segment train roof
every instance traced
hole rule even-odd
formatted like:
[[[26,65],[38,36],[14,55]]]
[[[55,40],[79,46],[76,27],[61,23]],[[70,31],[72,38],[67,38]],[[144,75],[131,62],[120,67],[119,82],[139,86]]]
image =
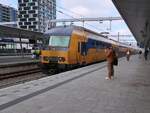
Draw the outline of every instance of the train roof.
[[[82,30],[95,34],[106,38],[106,36],[100,34],[91,30],[87,29],[83,27],[79,26],[69,25],[71,26],[58,26],[49,30],[46,32],[45,33],[45,34],[52,35],[71,35],[74,29],[75,30]]]
[[[77,26],[72,25],[68,26],[58,26],[49,30],[46,32],[45,31],[45,35],[59,35],[66,36],[70,36],[74,30],[80,30],[85,31],[91,33],[91,35],[95,35],[97,37],[91,37],[93,36],[89,37],[92,38],[96,40],[100,40],[108,43],[115,44],[115,45],[127,47],[132,48],[132,46],[130,46],[124,43],[119,42],[115,40],[110,39],[109,37],[105,36],[93,31],[80,26]],[[98,37],[99,36],[101,37]]]
[[[113,43],[113,41],[108,39],[107,37],[91,30],[84,28],[85,27],[70,25],[72,26],[58,26],[49,30],[44,34],[47,35],[56,35],[67,36],[65,35],[71,36],[72,32],[75,30],[79,30],[84,31],[89,33],[89,37],[87,38],[92,38],[96,40],[99,40],[110,43]],[[94,35],[94,37],[91,36]]]
[[[63,35],[61,36],[71,35],[74,29],[74,27],[69,26],[71,27],[67,26],[66,27],[64,26],[58,26],[54,28],[52,28],[46,32],[45,31],[45,35]]]

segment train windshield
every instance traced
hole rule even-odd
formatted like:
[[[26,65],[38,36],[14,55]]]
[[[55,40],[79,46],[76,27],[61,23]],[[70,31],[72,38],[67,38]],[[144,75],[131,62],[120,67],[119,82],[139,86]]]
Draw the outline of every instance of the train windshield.
[[[50,35],[49,46],[56,47],[68,47],[69,46],[70,36],[51,36]]]

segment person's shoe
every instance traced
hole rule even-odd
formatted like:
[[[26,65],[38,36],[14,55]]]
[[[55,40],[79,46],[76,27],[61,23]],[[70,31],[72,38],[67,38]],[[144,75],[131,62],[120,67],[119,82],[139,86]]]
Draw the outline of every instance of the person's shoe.
[[[110,78],[109,77],[105,77],[106,80],[110,80]]]

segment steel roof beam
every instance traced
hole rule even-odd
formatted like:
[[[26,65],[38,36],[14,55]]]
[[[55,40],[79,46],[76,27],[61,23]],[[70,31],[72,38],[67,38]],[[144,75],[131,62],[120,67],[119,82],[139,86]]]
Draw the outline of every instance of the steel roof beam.
[[[96,18],[81,18],[67,19],[58,19],[50,20],[48,21],[54,23],[59,22],[79,22],[92,21],[107,21],[120,20],[124,20],[120,17],[100,17]]]

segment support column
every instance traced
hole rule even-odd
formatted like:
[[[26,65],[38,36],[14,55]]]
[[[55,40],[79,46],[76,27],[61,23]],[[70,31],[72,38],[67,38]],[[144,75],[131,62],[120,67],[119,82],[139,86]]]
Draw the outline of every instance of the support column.
[[[24,59],[23,47],[22,46],[21,35],[19,35],[19,39],[21,51],[21,55]]]
[[[118,44],[120,40],[120,38],[119,40],[120,36],[119,31],[118,33]]]

